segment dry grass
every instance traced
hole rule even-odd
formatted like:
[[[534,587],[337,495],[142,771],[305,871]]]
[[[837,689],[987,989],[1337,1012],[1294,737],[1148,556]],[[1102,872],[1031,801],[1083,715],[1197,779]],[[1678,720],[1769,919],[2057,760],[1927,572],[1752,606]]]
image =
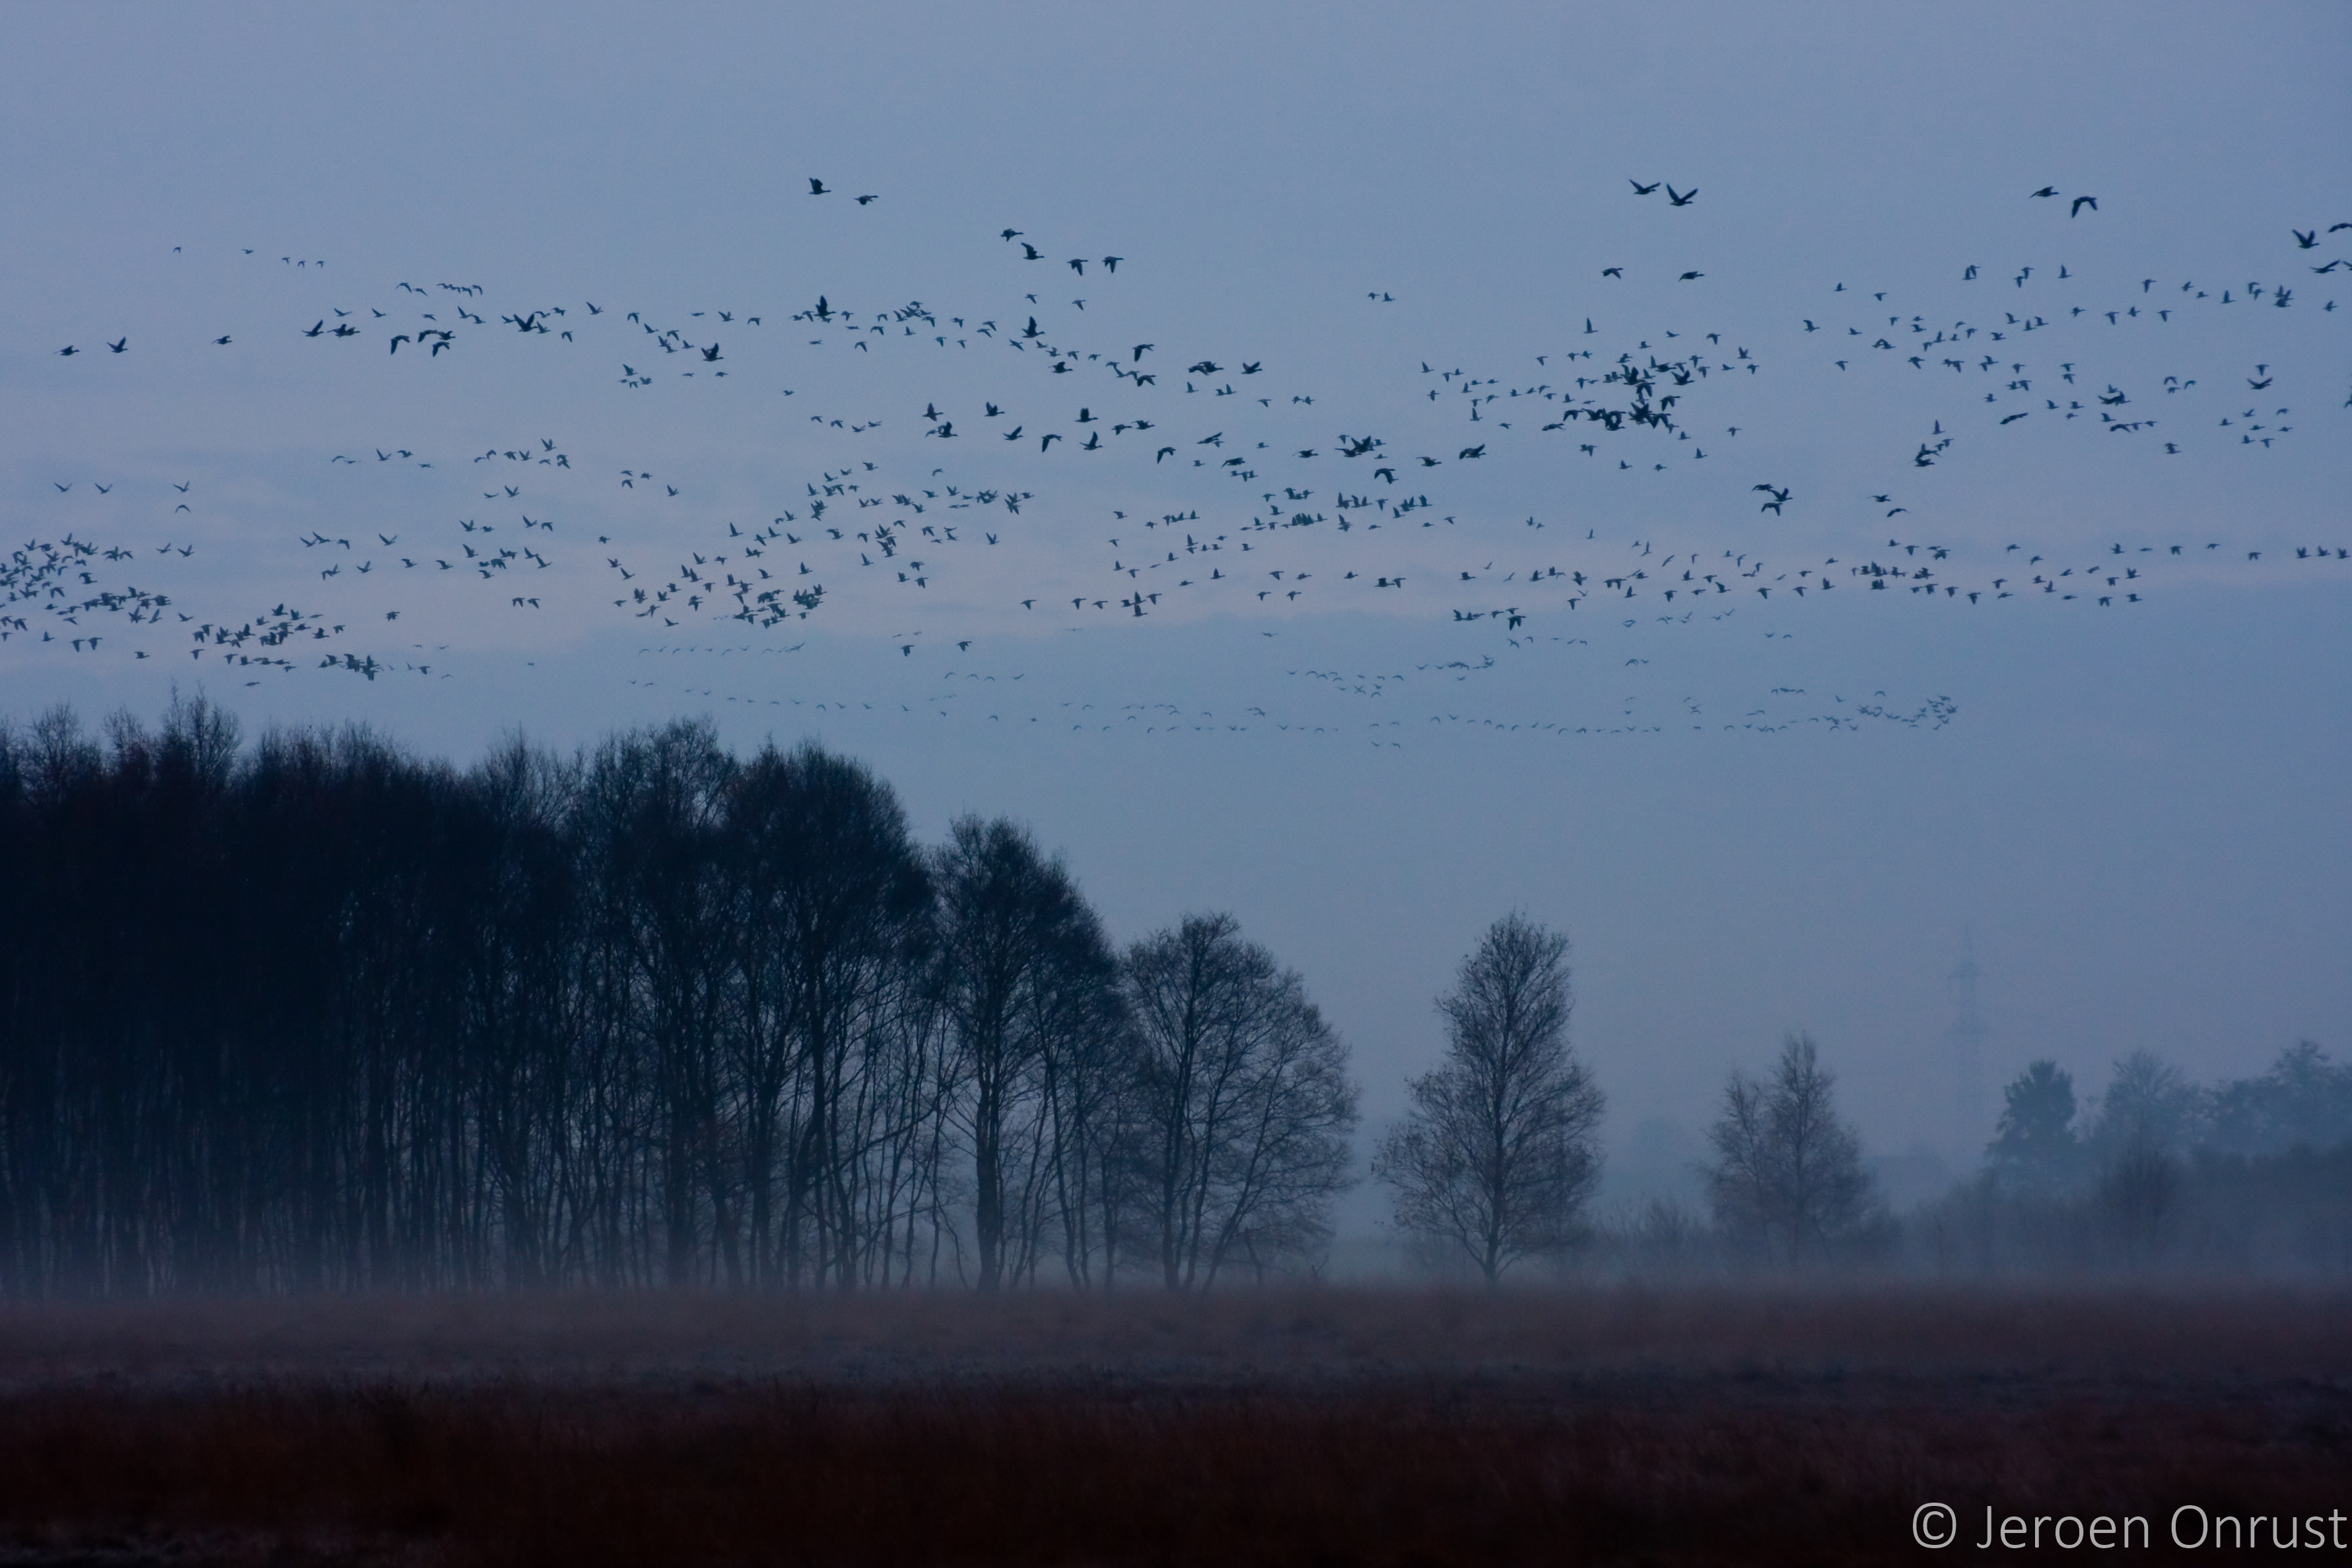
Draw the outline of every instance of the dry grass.
[[[600,1297],[166,1303],[14,1309],[0,1314],[0,1533],[23,1561],[363,1561],[547,1564],[751,1563],[1882,1563],[1908,1555],[1911,1509],[1941,1499],[1974,1525],[1984,1510],[2162,1514],[2182,1501],[2240,1513],[2352,1509],[2352,1302],[2340,1296],[1908,1292],[1597,1291],[1478,1297],[1339,1291],[1212,1299],[813,1301]]]

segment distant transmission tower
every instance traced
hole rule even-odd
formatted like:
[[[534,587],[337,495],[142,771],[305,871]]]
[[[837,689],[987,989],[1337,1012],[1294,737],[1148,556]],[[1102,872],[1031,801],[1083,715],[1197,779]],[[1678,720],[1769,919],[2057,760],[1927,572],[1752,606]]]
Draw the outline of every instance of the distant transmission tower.
[[[1945,1033],[1953,1067],[1952,1125],[1958,1148],[1964,1159],[1972,1158],[1986,1139],[1986,1107],[1982,1080],[1982,1044],[1990,1031],[1979,1012],[1979,988],[1982,972],[1975,958],[1971,929],[1964,927],[1963,958],[1948,977],[1948,988],[1956,1016]]]

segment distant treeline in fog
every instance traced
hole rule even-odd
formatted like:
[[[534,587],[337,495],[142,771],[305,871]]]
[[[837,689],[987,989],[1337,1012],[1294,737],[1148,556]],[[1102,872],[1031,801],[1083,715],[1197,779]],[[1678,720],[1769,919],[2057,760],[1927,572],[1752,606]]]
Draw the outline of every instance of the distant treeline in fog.
[[[857,764],[811,747],[733,757],[694,721],[616,736],[572,758],[510,743],[463,773],[359,731],[274,731],[246,749],[230,717],[202,701],[176,702],[156,731],[118,717],[101,746],[62,710],[0,738],[0,1285],[7,1292],[688,1285],[1106,1284],[1121,1273],[1181,1290],[1287,1266],[1325,1241],[1357,1114],[1344,1047],[1289,973],[1222,915],[1191,916],[1117,953],[1066,872],[1011,822],[959,820],[943,846],[918,846],[890,789]]]
[[[2116,1062],[2104,1092],[2078,1101],[2072,1075],[2048,1060],[2033,1062],[2004,1089],[2000,1120],[1979,1168],[1940,1197],[1897,1215],[1865,1188],[1819,1228],[1825,1260],[1912,1274],[1983,1278],[2037,1276],[2352,1276],[2352,1064],[2335,1063],[2316,1043],[2304,1040],[2283,1051],[2264,1074],[2200,1086],[2150,1051],[2133,1051]],[[1595,1226],[1583,1262],[1636,1274],[1685,1275],[1739,1271],[1773,1260],[1776,1235],[1725,1205],[1720,1162],[1704,1171],[1710,1187],[1706,1215],[1670,1198],[1620,1204]]]
[[[2095,1107],[2078,1108],[2070,1075],[2049,1061],[2036,1061],[2006,1088],[2004,1110],[1982,1174],[1916,1217],[1915,1239],[1943,1265],[1981,1271],[2051,1271],[2089,1268],[2228,1273],[2312,1270],[2352,1276],[2352,1064],[2335,1064],[2315,1042],[2302,1041],[2284,1051],[2264,1074],[2199,1086],[2152,1053],[2137,1051],[2118,1061]]]
[[[625,732],[568,757],[511,740],[463,771],[361,730],[275,730],[245,747],[231,716],[199,699],[175,701],[154,729],[121,716],[95,738],[65,709],[0,737],[0,1294],[585,1287],[1201,1289],[1316,1269],[1349,1176],[1358,1103],[1346,1049],[1293,974],[1223,915],[1192,915],[1117,950],[1067,870],[1010,820],[959,819],[940,845],[918,845],[887,782],[814,745],[734,756],[701,721]],[[1883,1200],[1816,1042],[1792,1032],[1769,1072],[1728,1076],[1700,1166],[1704,1208],[1664,1199],[1597,1210],[1604,1089],[1570,1046],[1568,941],[1515,912],[1486,932],[1437,1005],[1447,1046],[1372,1161],[1416,1264],[1490,1283],[1543,1270],[1659,1278],[1828,1269],[1974,1278],[2050,1273],[2352,1274],[2352,1071],[2306,1041],[2257,1077],[2199,1087],[2148,1053],[2128,1054],[2089,1103],[2045,1061],[2011,1082],[1983,1166],[1939,1200],[1898,1215]]]

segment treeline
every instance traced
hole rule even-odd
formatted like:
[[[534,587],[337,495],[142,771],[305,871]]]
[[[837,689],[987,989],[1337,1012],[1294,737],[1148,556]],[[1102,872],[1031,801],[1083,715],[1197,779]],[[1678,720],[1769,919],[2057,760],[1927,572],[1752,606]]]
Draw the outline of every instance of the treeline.
[[[2106,1089],[2089,1103],[2078,1103],[2072,1076],[2049,1061],[2036,1061],[2005,1088],[2003,1111],[1981,1173],[1917,1218],[1918,1243],[1933,1249],[1940,1263],[1980,1272],[2081,1270],[2352,1274],[2352,1065],[2335,1063],[2316,1043],[2306,1040],[2285,1050],[2263,1074],[2200,1086],[2150,1051],[2135,1051],[2115,1063]]]
[[[1732,1079],[1710,1138],[1717,1158],[1697,1170],[1706,1187],[1706,1212],[1664,1198],[1616,1207],[1593,1227],[1584,1266],[1640,1275],[1706,1274],[1800,1264],[1809,1241],[1814,1262],[1900,1275],[1976,1279],[2035,1276],[2352,1277],[2352,1070],[2307,1040],[2285,1050],[2263,1074],[2200,1085],[2150,1051],[2136,1051],[2116,1061],[2103,1092],[2078,1100],[2073,1076],[2049,1060],[2033,1062],[2004,1089],[2001,1116],[1979,1167],[1939,1197],[1898,1214],[1876,1194],[1856,1140],[1836,1115],[1810,1040],[1794,1038],[1768,1081]]]
[[[1346,1049],[1290,973],[1223,915],[1194,915],[1117,950],[1066,867],[1010,821],[957,820],[940,845],[917,844],[889,787],[856,763],[810,746],[734,756],[698,721],[622,733],[569,757],[509,740],[470,770],[415,757],[362,728],[274,731],[246,747],[230,716],[199,699],[174,702],[155,729],[121,716],[93,737],[64,709],[0,739],[0,1294],[662,1286],[772,1290],[1148,1284],[1181,1291],[1297,1271],[1322,1254],[1358,1115]],[[1448,1043],[1372,1161],[1411,1256],[1493,1285],[1524,1262],[1640,1276],[1852,1269],[1972,1278],[2030,1272],[2352,1273],[2352,1071],[2306,1041],[2258,1077],[2200,1087],[2143,1051],[2089,1104],[2050,1061],[2013,1081],[1982,1167],[1939,1200],[1897,1215],[1884,1199],[1813,1040],[1793,1032],[1767,1072],[1727,1076],[1703,1162],[1704,1209],[1664,1199],[1596,1214],[1602,1092],[1569,1044],[1568,940],[1515,912],[1489,928],[1437,1004]]]
[[[511,740],[468,771],[417,758],[362,729],[274,731],[245,747],[232,716],[199,699],[176,701],[153,730],[125,716],[95,738],[63,709],[0,738],[0,1293],[685,1285],[774,1289],[1149,1281],[1177,1290],[1293,1267],[1326,1239],[1357,1113],[1346,1049],[1289,973],[1224,915],[1192,916],[1118,952],[1065,867],[1009,821],[959,820],[943,845],[918,845],[889,787],[856,763],[811,746],[733,756],[698,721],[619,734],[569,758]]]

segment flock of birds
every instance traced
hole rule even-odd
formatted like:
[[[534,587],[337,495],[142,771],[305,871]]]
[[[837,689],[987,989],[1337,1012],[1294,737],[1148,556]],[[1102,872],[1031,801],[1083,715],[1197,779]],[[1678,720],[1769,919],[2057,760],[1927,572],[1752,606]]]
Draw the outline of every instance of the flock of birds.
[[[433,503],[354,497],[336,517],[415,507],[395,525],[314,523],[289,543],[319,582],[311,609],[273,590],[250,603],[183,602],[188,562],[214,547],[194,478],[154,495],[163,538],[103,538],[125,517],[114,481],[72,474],[51,479],[47,508],[61,522],[0,556],[0,657],[46,652],[230,668],[245,682],[307,669],[450,678],[447,645],[403,641],[391,626],[463,584],[466,614],[602,613],[656,633],[791,632],[831,619],[921,624],[881,642],[888,659],[950,643],[962,654],[1014,612],[1043,626],[1372,608],[1494,634],[1503,649],[1591,645],[1586,622],[1677,624],[1794,607],[1841,591],[1981,608],[2017,599],[2118,611],[2143,602],[2169,569],[2224,559],[2352,562],[2352,541],[2252,548],[2225,538],[2114,538],[2102,546],[1969,548],[1916,518],[1902,486],[1924,470],[1981,455],[2039,427],[2137,441],[2151,459],[2274,450],[2298,429],[2268,362],[2133,384],[2092,370],[2106,342],[2226,312],[2336,309],[2295,280],[2087,279],[2064,267],[1958,270],[1980,303],[1964,314],[1887,305],[1889,291],[1828,286],[1821,304],[1751,344],[1722,330],[1579,331],[1514,369],[1417,362],[1410,431],[1341,413],[1295,368],[1101,329],[1065,285],[1118,288],[1124,255],[1066,256],[1010,225],[989,245],[1009,278],[991,307],[953,310],[911,300],[854,308],[825,293],[794,308],[665,311],[579,299],[494,305],[481,284],[406,282],[284,328],[261,351],[416,358],[443,376],[488,353],[563,353],[551,369],[642,397],[683,381],[726,382],[786,405],[806,471],[774,476],[760,516],[725,515],[667,464],[583,455],[541,434],[452,455],[384,444],[318,455],[325,467],[423,480]],[[1952,409],[1884,454],[1885,486],[1836,502],[1849,544],[1811,553],[1751,529],[1739,542],[1612,537],[1562,519],[1481,517],[1490,472],[1536,463],[1582,486],[1738,462],[1740,428],[1706,417],[1711,402],[1801,353],[1875,397],[1891,377],[1942,382]],[[1783,525],[1818,503],[1776,474],[1732,473],[1709,491],[1717,517]],[[1180,732],[1272,719],[1133,705],[1126,715],[1055,717]],[[1948,723],[1945,699],[1907,710],[1844,699],[1805,723]],[[2280,265],[2327,278],[2352,260],[2313,256],[2352,226],[2294,228]],[[142,348],[125,333],[54,349],[84,379]],[[1102,493],[1122,500],[1082,542],[1040,510]],[[1407,679],[1308,671],[1294,674],[1373,696]],[[1633,195],[1689,208],[1700,192],[1633,180]],[[771,379],[789,346],[798,367],[825,383],[785,390]],[[278,257],[315,289],[324,261]],[[806,197],[874,204],[811,178]],[[2095,216],[2095,196],[2030,193]],[[204,340],[227,354],[257,347],[234,330]],[[925,387],[979,381],[996,389],[972,397]],[[1597,292],[1624,280],[1613,265],[1591,282]],[[81,502],[96,503],[97,526],[70,521]],[[1034,579],[988,563],[1001,549]]]

